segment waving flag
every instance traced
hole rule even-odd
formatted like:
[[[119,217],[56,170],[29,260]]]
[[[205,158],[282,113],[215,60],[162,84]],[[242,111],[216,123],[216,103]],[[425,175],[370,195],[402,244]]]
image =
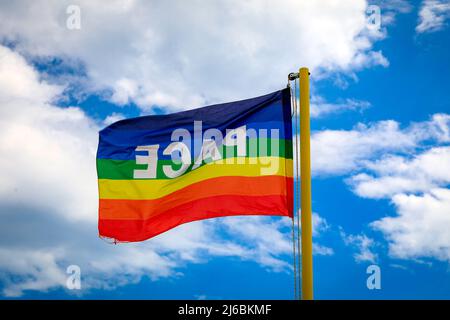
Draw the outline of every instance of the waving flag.
[[[235,102],[215,105],[172,114],[147,116],[119,121],[100,131],[97,164],[99,195],[99,234],[120,241],[141,241],[157,235],[181,224],[201,219],[237,215],[276,215],[293,217],[293,183],[291,109],[289,89],[284,89],[261,97]]]

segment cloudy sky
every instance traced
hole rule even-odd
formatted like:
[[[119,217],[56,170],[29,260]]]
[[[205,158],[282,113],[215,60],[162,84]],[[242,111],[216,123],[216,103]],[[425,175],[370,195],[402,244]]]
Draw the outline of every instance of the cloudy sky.
[[[95,157],[99,130],[111,122],[131,116],[166,113],[216,103],[253,97],[285,87],[287,74],[305,65],[311,69],[313,198],[316,298],[450,298],[450,87],[449,0],[401,1],[334,1],[268,1],[161,1],[115,0],[104,3],[89,1],[1,1],[0,6],[0,213],[0,295],[4,298],[170,298],[201,299],[257,298],[290,299],[293,295],[291,220],[277,217],[233,217],[189,223],[143,243],[113,245],[98,238]],[[72,264],[81,267],[82,290],[68,290],[66,268]],[[367,290],[367,266],[380,266],[382,290]]]

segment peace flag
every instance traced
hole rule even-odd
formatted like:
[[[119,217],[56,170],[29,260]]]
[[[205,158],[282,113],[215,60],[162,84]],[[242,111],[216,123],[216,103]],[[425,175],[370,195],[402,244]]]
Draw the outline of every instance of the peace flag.
[[[275,215],[293,217],[293,177],[291,103],[290,92],[288,88],[259,97],[235,102],[214,105],[171,114],[146,116],[118,121],[100,131],[97,155],[97,165],[99,196],[99,236],[125,242],[145,240],[187,222],[217,217],[240,215]]]

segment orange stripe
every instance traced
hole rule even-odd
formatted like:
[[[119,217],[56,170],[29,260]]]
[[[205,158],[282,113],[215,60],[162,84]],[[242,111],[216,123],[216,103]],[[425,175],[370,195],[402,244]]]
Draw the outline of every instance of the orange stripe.
[[[132,200],[110,199],[100,199],[99,219],[123,220],[148,219],[177,206],[193,201],[210,197],[226,195],[258,196],[273,195],[278,195],[289,196],[292,192],[292,178],[281,176],[263,176],[259,177],[222,177],[210,179],[198,182],[161,198],[150,200]]]

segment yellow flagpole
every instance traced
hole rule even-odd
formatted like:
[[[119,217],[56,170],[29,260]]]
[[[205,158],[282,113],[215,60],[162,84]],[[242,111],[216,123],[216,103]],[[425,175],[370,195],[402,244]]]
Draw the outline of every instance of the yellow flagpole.
[[[300,100],[299,109],[300,119],[300,156],[301,172],[300,176],[301,180],[301,240],[302,274],[302,300],[313,300],[313,265],[312,242],[312,216],[311,193],[311,175],[310,152],[310,111],[309,72],[308,68],[299,68]]]

